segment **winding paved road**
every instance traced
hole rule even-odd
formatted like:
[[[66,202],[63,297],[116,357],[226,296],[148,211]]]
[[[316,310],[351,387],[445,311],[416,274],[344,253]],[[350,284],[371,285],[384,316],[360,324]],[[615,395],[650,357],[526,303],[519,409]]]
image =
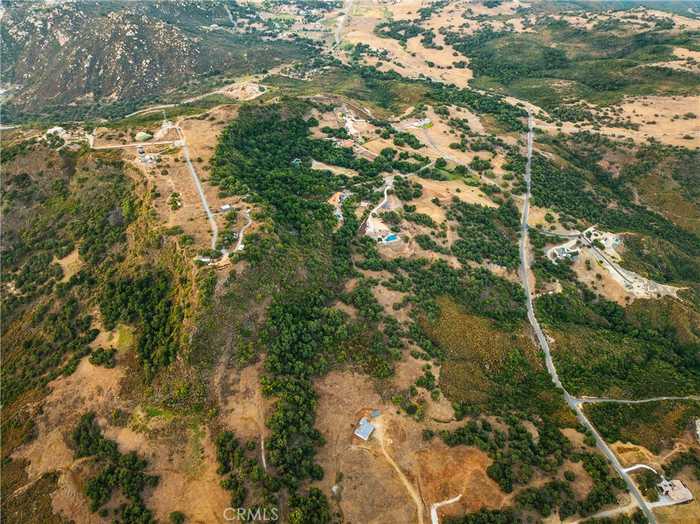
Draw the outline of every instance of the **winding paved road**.
[[[621,465],[618,459],[586,416],[581,408],[582,402],[589,402],[594,399],[578,399],[570,395],[563,386],[554,365],[547,339],[543,333],[535,315],[532,297],[528,277],[530,270],[528,251],[529,236],[528,229],[529,202],[531,194],[531,165],[533,145],[533,119],[532,115],[528,110],[527,159],[525,171],[526,191],[523,203],[520,244],[519,248],[521,261],[519,273],[526,296],[527,312],[528,319],[532,327],[545,358],[546,367],[556,387],[562,390],[566,402],[574,411],[579,421],[594,437],[598,448],[605,456],[613,467],[624,480],[630,492],[650,524],[656,524],[656,519],[648,504],[630,477]]]
[[[650,466],[646,464],[635,464],[631,466],[626,468],[625,469],[626,472],[630,472],[635,470],[642,469],[648,470],[658,475],[659,474],[655,469]]]

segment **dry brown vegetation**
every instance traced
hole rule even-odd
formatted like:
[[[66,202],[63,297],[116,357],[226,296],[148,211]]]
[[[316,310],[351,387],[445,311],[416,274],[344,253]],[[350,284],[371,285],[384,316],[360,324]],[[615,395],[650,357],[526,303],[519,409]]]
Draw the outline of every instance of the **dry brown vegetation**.
[[[149,472],[160,476],[159,485],[145,496],[146,503],[160,521],[165,521],[173,509],[185,510],[192,522],[206,523],[217,520],[229,502],[228,494],[219,486],[214,447],[209,431],[200,422],[184,420],[165,410],[159,409],[130,400],[138,392],[124,390],[134,386],[126,378],[129,368],[132,348],[126,348],[114,369],[96,367],[84,359],[72,376],[58,379],[49,385],[51,392],[46,398],[27,407],[33,414],[35,437],[28,443],[18,448],[13,455],[13,464],[25,465],[26,477],[8,499],[9,506],[22,505],[21,498],[24,492],[34,493],[38,486],[46,487],[47,476],[55,475],[55,488],[50,490],[50,500],[44,511],[47,519],[53,514],[78,522],[107,522],[89,510],[88,502],[83,493],[86,480],[95,474],[89,459],[74,459],[70,434],[82,414],[88,411],[100,413],[99,420],[107,437],[117,442],[121,452],[136,451],[149,461]]]
[[[448,298],[439,298],[440,316],[435,323],[422,318],[421,326],[445,352],[444,364],[432,368],[443,396],[435,402],[423,389],[414,398],[425,403],[425,419],[419,422],[400,411],[388,397],[413,387],[425,364],[405,351],[392,377],[380,383],[348,369],[334,370],[314,384],[319,397],[316,426],[326,440],[316,457],[326,475],[317,484],[348,523],[428,522],[431,503],[462,495],[459,502],[439,510],[442,518],[482,509],[512,506],[516,493],[506,496],[485,472],[492,461],[487,454],[474,447],[448,447],[438,438],[423,440],[422,429],[456,429],[452,400],[486,409],[503,394],[502,381],[516,355],[523,366],[513,382],[545,374],[541,357],[524,323],[507,326],[466,312]],[[213,433],[221,428],[231,429],[242,442],[256,442],[256,455],[269,431],[265,424],[271,412],[271,401],[262,395],[261,377],[264,373],[261,361],[239,369],[222,357],[204,389],[210,387],[218,411],[207,412],[204,418],[157,407],[142,399],[162,399],[166,390],[185,385],[183,362],[174,363],[171,377],[159,378],[147,393],[136,375],[133,328],[122,325],[112,332],[102,329],[91,347],[116,346],[119,350],[115,369],[95,367],[84,358],[73,375],[52,381],[46,398],[26,396],[20,404],[35,424],[2,429],[5,446],[14,450],[12,461],[3,470],[3,512],[14,522],[106,522],[89,510],[84,493],[86,479],[95,472],[89,460],[75,460],[68,435],[82,413],[94,409],[106,436],[117,441],[121,452],[134,450],[149,460],[149,473],[160,475],[160,485],[145,494],[145,503],[162,522],[174,508],[187,512],[190,522],[217,522],[230,500],[217,475]],[[343,40],[388,50],[393,60],[380,68],[466,86],[472,77],[471,70],[451,68],[452,61],[465,59],[448,46],[441,50],[425,48],[417,36],[402,47],[397,41],[376,37],[372,28],[386,16],[410,20],[424,3],[418,0],[383,5],[363,0],[355,3]],[[152,167],[137,165],[152,192],[149,202],[161,227],[179,226],[200,247],[208,247],[211,231],[180,149],[145,144],[146,153],[161,153],[162,163]],[[600,128],[601,134],[689,146],[700,145],[699,119],[673,118],[700,98],[650,97],[624,100],[620,107],[641,129]],[[236,106],[221,106],[201,115],[179,119],[220,229],[224,227],[221,204],[244,205],[240,197],[220,198],[217,188],[207,183],[209,162],[220,133],[237,112]],[[641,424],[627,429],[642,445],[617,442],[612,446],[625,466],[640,461],[661,465],[674,454],[695,445],[691,432],[678,435],[671,431],[681,414],[673,411],[659,415],[658,424]],[[404,120],[394,122],[426,145],[417,152],[431,158],[448,157],[451,164],[467,164],[475,157],[490,159],[494,165],[494,183],[502,182],[504,155],[451,149],[459,134],[428,106],[424,112],[433,125],[426,128],[402,127]],[[410,176],[423,187],[423,195],[410,203],[438,223],[447,223],[446,207],[453,198],[494,208],[495,204],[484,192],[459,180],[438,181]],[[675,211],[677,222],[691,230],[700,228],[696,206],[680,197],[677,184],[670,178],[647,177],[640,185],[640,198],[659,208]],[[449,5],[424,24],[436,30],[463,23],[462,13],[469,6],[475,15],[497,16],[496,29],[509,22],[523,32],[525,19],[513,16],[522,2],[516,1],[489,8],[479,3]],[[628,307],[629,294],[602,268],[582,255],[573,266],[579,280],[607,298]],[[446,259],[454,267],[459,265],[454,256],[421,250],[410,237],[430,230],[412,223],[405,225],[406,241],[381,248],[382,258],[418,257]],[[408,308],[393,309],[407,294],[377,285],[372,291],[384,312],[403,323],[410,321]],[[576,419],[561,401],[557,390],[537,389],[534,401],[559,406],[552,414],[556,421],[573,426]],[[697,522],[698,502],[657,511],[661,522]],[[374,436],[366,443],[352,436],[356,422],[375,408],[381,412]],[[495,128],[493,119],[450,106],[450,116],[466,119],[477,134]],[[581,499],[593,484],[580,463],[566,462],[557,475],[568,469],[576,473],[575,493]],[[374,127],[365,121],[357,124],[362,135],[371,139],[364,146],[374,155],[394,143],[376,136]],[[96,145],[128,143],[131,132],[98,128]],[[581,334],[556,334],[555,351],[581,352]],[[551,133],[572,133],[592,126],[566,123],[561,127],[537,119],[537,126]],[[82,264],[76,250],[59,261],[66,281]],[[246,100],[258,95],[257,84],[238,84],[225,94]],[[339,127],[337,114],[313,112],[321,126]],[[355,177],[355,171],[314,161],[313,167]],[[531,208],[530,225],[545,224],[546,208]],[[261,321],[268,302],[261,300],[245,321]],[[570,428],[561,431],[579,448],[586,448],[581,434]],[[680,477],[700,497],[700,485],[684,471]],[[167,201],[172,193],[181,194],[183,206],[173,211]],[[648,448],[661,440],[673,443],[656,456]],[[336,301],[334,305],[356,319],[357,309]],[[489,270],[513,281],[517,275],[489,266]],[[457,237],[452,224],[448,222],[446,247]],[[127,162],[137,163],[135,150],[121,154]],[[593,21],[568,17],[569,22],[587,27]],[[401,208],[401,201],[391,195],[389,209]],[[695,58],[692,51],[676,49],[677,56]],[[474,31],[480,23],[470,19],[464,31]],[[367,276],[387,278],[391,274],[362,271]],[[514,134],[501,137],[511,144],[517,140]],[[240,264],[232,274],[245,278]],[[538,486],[545,482],[537,475],[531,485]],[[194,286],[181,290],[182,296],[194,292]],[[436,44],[444,45],[443,35],[436,35]],[[318,138],[326,136],[316,128],[312,134]],[[695,336],[688,320],[687,337]],[[159,123],[144,127],[156,132]],[[350,108],[365,117],[363,108]],[[171,132],[160,139],[178,138]]]
[[[626,290],[623,285],[616,280],[606,268],[602,266],[590,250],[582,250],[572,266],[578,280],[586,285],[593,291],[600,294],[607,299],[614,301],[623,306],[628,304],[633,300],[634,295]]]
[[[485,507],[500,507],[504,498],[495,482],[488,478],[485,471],[491,461],[485,453],[472,448],[461,447],[449,448],[438,439],[423,441],[421,434],[424,425],[398,412],[395,406],[378,395],[371,380],[365,376],[347,372],[332,372],[317,383],[320,400],[318,411],[318,428],[326,439],[326,445],[319,451],[318,458],[326,474],[320,486],[328,493],[335,484],[339,494],[334,498],[345,520],[351,522],[413,522],[417,520],[416,505],[413,495],[418,494],[426,521],[430,504],[462,494],[459,503],[444,509],[452,514],[459,514]],[[381,429],[365,443],[353,435],[354,428],[361,416],[367,416],[372,409],[379,409],[381,416],[373,421]],[[429,423],[436,428],[448,426]]]
[[[445,352],[445,359],[440,371],[440,388],[449,400],[463,402],[483,408],[504,402],[518,403],[511,390],[506,394],[502,389],[505,383],[517,389],[516,383],[526,379],[523,374],[544,373],[543,365],[538,351],[524,325],[504,330],[495,321],[467,313],[447,298],[440,298],[438,302],[440,309],[440,317],[434,324],[423,320],[422,324],[427,333]],[[532,405],[545,404],[554,411],[550,414],[565,424],[573,424],[573,415],[560,400],[556,391],[546,389],[536,389],[520,399],[524,402]],[[522,362],[515,376],[510,364],[514,359]]]
[[[446,396],[456,401],[484,404],[488,402],[491,391],[491,375],[502,365],[509,347],[518,346],[524,349],[536,363],[536,349],[524,331],[516,334],[505,333],[496,328],[492,320],[464,313],[453,303],[447,299],[440,299],[439,303],[441,310],[440,319],[434,324],[424,323],[424,327],[429,335],[446,351],[446,361],[441,370],[442,379],[441,388]]]
[[[536,119],[536,126],[552,134],[560,132],[567,134],[588,131],[623,140],[630,138],[638,143],[643,143],[652,138],[664,144],[692,148],[700,146],[700,122],[697,118],[685,119],[681,116],[688,112],[688,108],[698,107],[700,103],[700,97],[696,96],[685,97],[675,96],[647,96],[626,99],[616,107],[621,110],[620,118],[627,119],[639,128],[629,128],[602,126],[595,126],[585,123],[574,123],[570,122],[556,123]],[[531,105],[539,113],[541,109]]]

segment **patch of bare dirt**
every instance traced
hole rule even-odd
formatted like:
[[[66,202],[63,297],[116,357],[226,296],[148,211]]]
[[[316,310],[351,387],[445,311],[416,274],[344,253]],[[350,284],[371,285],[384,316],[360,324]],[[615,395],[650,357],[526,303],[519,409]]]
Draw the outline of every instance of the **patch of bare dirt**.
[[[243,101],[250,101],[264,94],[266,90],[265,87],[255,82],[243,82],[230,85],[220,91],[221,94],[233,99]]]
[[[440,517],[457,516],[484,508],[498,508],[504,497],[498,485],[486,475],[485,469],[491,464],[491,459],[483,452],[477,449],[460,446],[452,449],[436,438],[432,446],[417,453],[418,473],[422,497],[431,504],[460,495],[462,496],[458,502],[443,507],[439,511]]]
[[[419,377],[423,375],[421,368],[425,363],[425,361],[419,360],[410,355],[406,355],[402,360],[395,365],[395,372],[391,379],[393,386],[398,390],[405,390],[411,387]]]
[[[445,45],[440,34],[436,40],[436,44],[442,45],[444,49],[425,48],[417,37],[409,40],[405,48],[396,40],[378,37],[374,32],[374,28],[379,21],[388,15],[397,19],[402,19],[408,16],[413,18],[418,9],[422,6],[421,2],[413,0],[394,4],[385,4],[382,9],[372,9],[371,2],[359,1],[356,8],[348,19],[343,41],[354,44],[360,43],[369,45],[375,49],[388,51],[390,62],[385,61],[382,70],[392,69],[407,77],[416,78],[421,74],[432,79],[466,87],[473,74],[468,68],[461,69],[452,67],[453,62],[464,59],[461,55],[453,56],[454,51],[449,45]],[[444,11],[432,17],[432,24],[452,25],[454,21],[453,13]],[[377,59],[369,56],[367,62],[373,65],[377,65]]]
[[[567,134],[576,133],[584,130],[620,139],[630,138],[637,142],[646,142],[649,138],[653,138],[664,144],[679,146],[689,148],[700,147],[700,119],[684,116],[695,108],[700,107],[700,96],[645,96],[625,99],[622,103],[616,106],[623,111],[618,115],[622,119],[628,119],[639,128],[629,128],[602,126],[597,127],[584,123],[564,122],[560,125],[535,119],[535,126],[551,133],[561,132]],[[537,107],[535,113],[541,111]]]
[[[151,146],[144,144],[145,154],[158,155],[158,160],[154,163],[146,165],[141,161],[134,147],[124,151],[124,158],[138,168],[154,187],[152,205],[162,225],[167,228],[180,227],[183,233],[193,238],[196,248],[209,248],[211,241],[211,229],[199,195],[180,148],[165,146]],[[210,175],[210,160],[213,155],[219,135],[224,128],[237,115],[237,107],[225,105],[215,108],[203,114],[183,118],[178,123],[182,130],[188,145],[193,166],[201,180],[206,198],[221,233],[228,227],[239,231],[245,223],[245,218],[242,212],[238,213],[237,221],[231,225],[226,224],[225,217],[229,210],[224,205],[239,211],[252,206],[245,204],[239,196],[222,198],[218,189],[208,183]],[[173,205],[173,199],[179,200],[179,205]],[[253,230],[248,228],[247,234]]]
[[[101,518],[98,514],[91,512],[84,496],[84,479],[88,478],[94,474],[94,469],[89,459],[83,459],[72,463],[59,477],[57,483],[57,488],[51,496],[51,502],[53,510],[57,513],[64,516],[69,516],[75,522],[90,524],[102,524],[109,521]]]
[[[86,498],[75,498],[76,488],[74,477],[77,465],[73,458],[73,452],[69,447],[68,435],[85,412],[101,410],[109,412],[119,405],[118,399],[121,381],[125,374],[123,369],[116,368],[110,369],[94,366],[84,359],[72,375],[57,379],[48,385],[52,392],[37,405],[34,417],[37,438],[18,449],[13,456],[14,460],[23,459],[28,461],[26,472],[30,483],[35,481],[48,472],[56,471],[60,473],[58,489],[52,496],[54,503],[54,511],[61,511],[65,517],[80,522],[94,522],[94,517],[90,516]]]
[[[218,370],[219,380],[221,412],[220,419],[224,427],[235,428],[236,436],[241,439],[259,441],[261,437],[267,434],[265,423],[270,406],[268,400],[263,397],[260,382],[260,375],[262,371],[262,362],[240,369],[224,367]]]
[[[461,180],[447,181],[441,181],[426,179],[411,175],[410,180],[419,183],[422,187],[422,196],[409,203],[416,206],[416,212],[428,214],[436,223],[443,223],[446,219],[446,208],[450,205],[453,196],[466,203],[482,205],[489,207],[496,207],[496,204],[478,188],[468,185]],[[442,205],[438,207],[432,200],[436,198]]]
[[[633,296],[625,290],[624,286],[615,279],[606,268],[601,265],[588,249],[583,249],[573,264],[572,267],[579,281],[585,284],[594,291],[602,295],[609,300],[614,301],[621,305],[628,305],[633,298]]]
[[[491,7],[482,2],[472,1],[467,4],[468,9],[470,9],[474,15],[487,15],[491,16],[508,15],[514,15],[518,9],[532,6],[527,2],[523,2],[519,0],[512,0],[510,1],[504,1]]]
[[[567,460],[559,471],[558,476],[560,480],[564,480],[564,472],[567,471],[573,472],[575,476],[575,481],[569,484],[576,495],[576,499],[581,500],[587,496],[594,484],[593,480],[583,466],[583,462],[572,462]]]
[[[158,485],[144,497],[147,507],[151,508],[160,522],[166,522],[170,513],[175,510],[183,511],[187,516],[189,522],[205,524],[222,520],[224,509],[230,505],[230,494],[220,486],[221,477],[216,472],[217,464],[216,451],[209,432],[203,427],[192,428],[185,432],[181,452],[175,452],[172,448],[172,443],[169,438],[162,441],[149,439],[142,433],[137,432],[127,427],[121,428],[109,427],[105,432],[105,436],[117,441],[121,452],[135,451],[149,459],[149,470],[161,476]]]
[[[408,308],[404,307],[398,310],[393,310],[393,305],[401,302],[406,295],[406,294],[399,291],[388,289],[380,285],[372,288],[373,295],[384,309],[385,313],[394,317],[401,322],[408,321]]]
[[[558,221],[558,213],[551,211],[548,209],[530,205],[528,216],[528,226],[533,227],[542,226],[544,229],[549,230],[550,223],[545,220],[545,215],[550,214],[554,216]]]
[[[63,277],[60,282],[66,282],[81,269],[83,263],[80,257],[78,250],[74,250],[64,258],[58,260],[57,263],[61,266],[63,273]]]
[[[416,522],[418,507],[422,509],[422,519],[427,523],[430,504],[463,493],[462,501],[455,508],[445,506],[445,511],[471,511],[484,507],[498,507],[503,497],[497,485],[486,476],[485,470],[491,461],[484,453],[471,448],[461,447],[449,448],[438,439],[424,442],[422,435],[423,425],[397,412],[397,408],[378,396],[369,377],[349,372],[332,372],[317,382],[319,397],[317,427],[325,437],[326,443],[317,456],[326,473],[325,479],[318,484],[327,494],[335,484],[340,495],[338,505],[346,521],[355,522]],[[352,434],[361,416],[368,416],[373,409],[379,409],[379,417],[371,419],[378,429],[366,443]],[[401,369],[399,381],[407,385],[415,373],[408,368],[418,365],[418,360]]]
[[[326,170],[330,171],[335,174],[340,175],[345,175],[350,177],[357,176],[358,172],[350,168],[346,168],[338,166],[335,166],[314,160],[312,160],[312,169],[321,170]]]
[[[340,495],[334,499],[347,522],[411,522],[416,520],[415,506],[392,467],[381,455],[379,451],[368,446],[359,447],[364,443],[353,434],[356,424],[370,409],[379,409],[383,416],[389,416],[396,408],[384,402],[375,391],[369,377],[347,372],[332,372],[316,383],[320,399],[317,411],[317,427],[326,440],[326,445],[318,451],[317,458],[326,473],[319,485],[324,492],[331,493],[333,485]]]
[[[656,468],[660,467],[659,462],[656,457],[651,451],[644,447],[630,443],[615,442],[611,446],[624,468],[635,464],[644,463]]]
[[[158,487],[144,493],[145,504],[154,511],[157,519],[166,522],[171,511],[180,510],[186,513],[189,521],[200,523],[217,522],[230,502],[229,494],[220,487],[220,478],[216,472],[216,457],[213,443],[207,429],[200,424],[186,426],[166,413],[160,414],[139,408],[135,409],[119,395],[127,374],[123,364],[111,369],[92,365],[84,358],[73,375],[59,378],[48,385],[51,392],[34,406],[36,438],[18,449],[12,457],[16,460],[27,460],[26,474],[29,485],[46,473],[55,471],[59,474],[57,488],[51,496],[53,510],[67,519],[77,522],[108,522],[89,510],[88,500],[84,493],[86,479],[97,473],[91,458],[75,460],[70,443],[70,434],[83,414],[94,411],[106,437],[116,441],[121,452],[135,451],[149,461],[148,472],[160,476]],[[108,419],[118,410],[133,414],[125,427],[112,426]],[[102,331],[103,342],[111,342],[115,337],[115,333]]]
[[[700,96],[683,97],[677,96],[670,97],[664,96],[648,96],[626,99],[620,106],[623,111],[623,116],[629,116],[632,122],[639,125],[638,133],[645,137],[653,137],[664,143],[689,147],[695,147],[700,146],[700,120],[697,116],[693,118],[684,118],[685,114],[700,107]]]

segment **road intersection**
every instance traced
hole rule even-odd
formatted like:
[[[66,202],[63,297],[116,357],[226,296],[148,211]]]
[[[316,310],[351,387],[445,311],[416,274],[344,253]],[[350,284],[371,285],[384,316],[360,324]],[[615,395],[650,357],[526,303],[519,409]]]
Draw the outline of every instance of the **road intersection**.
[[[529,202],[531,195],[531,172],[533,145],[533,115],[528,111],[528,130],[526,142],[527,152],[527,159],[525,171],[526,192],[524,196],[521,225],[521,231],[519,248],[521,261],[519,273],[526,297],[527,315],[538,342],[544,354],[546,368],[555,386],[562,391],[565,400],[569,406],[576,414],[578,420],[594,437],[597,447],[625,482],[634,500],[650,524],[656,524],[656,518],[647,502],[627,472],[622,466],[616,456],[583,412],[582,405],[588,402],[612,402],[631,403],[635,401],[625,400],[587,398],[576,398],[569,394],[562,384],[553,361],[548,341],[541,328],[534,312],[533,297],[529,282],[530,264],[528,249],[529,239],[528,228]],[[637,402],[652,401],[656,399],[651,399]],[[671,397],[660,397],[659,400],[663,399]]]

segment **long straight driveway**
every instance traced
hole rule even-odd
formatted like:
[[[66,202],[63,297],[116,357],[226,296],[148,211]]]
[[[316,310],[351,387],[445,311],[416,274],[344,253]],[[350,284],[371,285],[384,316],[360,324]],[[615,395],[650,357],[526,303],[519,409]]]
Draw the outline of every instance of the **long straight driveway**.
[[[533,115],[528,111],[527,158],[525,171],[526,191],[523,204],[521,224],[521,233],[519,249],[521,262],[519,273],[526,296],[527,315],[538,342],[544,354],[547,371],[556,387],[561,390],[567,403],[574,411],[579,421],[594,437],[598,448],[608,460],[612,466],[624,480],[631,494],[649,522],[655,524],[656,519],[651,509],[633,481],[621,465],[616,456],[583,412],[581,405],[581,400],[571,396],[562,385],[552,358],[548,342],[542,331],[535,314],[529,281],[530,265],[528,250],[529,238],[528,224],[529,204],[531,193],[531,171],[533,144]]]

